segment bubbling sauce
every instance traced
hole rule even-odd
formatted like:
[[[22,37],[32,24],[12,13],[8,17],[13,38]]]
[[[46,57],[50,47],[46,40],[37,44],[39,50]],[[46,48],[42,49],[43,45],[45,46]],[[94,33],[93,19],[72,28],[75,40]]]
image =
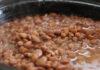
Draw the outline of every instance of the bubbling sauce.
[[[95,21],[89,18],[74,16],[67,16],[59,14],[52,13],[50,14],[41,15],[31,16],[27,16],[20,19],[15,19],[6,23],[1,26],[0,27],[0,62],[17,68],[19,70],[100,70],[100,21]]]

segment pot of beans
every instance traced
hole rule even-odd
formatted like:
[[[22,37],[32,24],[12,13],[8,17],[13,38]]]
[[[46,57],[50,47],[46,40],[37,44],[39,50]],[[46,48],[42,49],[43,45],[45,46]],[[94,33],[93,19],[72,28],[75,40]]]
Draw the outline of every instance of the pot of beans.
[[[100,70],[100,6],[98,1],[90,0],[62,0],[12,0],[0,0],[0,70]]]

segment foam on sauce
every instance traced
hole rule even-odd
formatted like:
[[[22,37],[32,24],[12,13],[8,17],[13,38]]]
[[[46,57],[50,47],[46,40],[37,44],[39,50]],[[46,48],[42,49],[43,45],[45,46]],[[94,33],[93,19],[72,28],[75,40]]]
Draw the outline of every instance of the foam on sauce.
[[[86,51],[85,54],[83,53],[83,56],[87,57],[83,59],[82,61],[79,60],[79,61],[77,61],[77,58],[75,60],[71,62],[74,66],[76,68],[76,70],[100,70],[100,49],[99,48],[98,49],[96,49],[96,52],[92,53],[90,56],[89,54],[87,55],[87,54],[89,51]],[[80,62],[79,61],[80,61]]]

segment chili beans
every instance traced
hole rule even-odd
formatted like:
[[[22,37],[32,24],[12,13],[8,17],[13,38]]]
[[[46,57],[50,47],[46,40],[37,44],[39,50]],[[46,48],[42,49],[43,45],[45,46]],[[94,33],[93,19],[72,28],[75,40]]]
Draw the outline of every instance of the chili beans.
[[[76,16],[68,16],[52,13],[51,14],[32,16],[28,16],[18,19],[12,20],[14,21],[8,21],[10,22],[5,24],[1,26],[0,27],[0,62],[10,65],[22,70],[73,70],[76,68],[70,63],[76,63],[78,64],[84,62],[89,62],[88,60],[92,61],[93,59],[95,60],[96,58],[100,59],[100,54],[97,50],[98,49],[99,51],[100,47],[100,30],[99,25],[100,27],[100,21],[95,21],[89,18],[85,18]],[[97,53],[98,52],[98,56],[96,55]]]

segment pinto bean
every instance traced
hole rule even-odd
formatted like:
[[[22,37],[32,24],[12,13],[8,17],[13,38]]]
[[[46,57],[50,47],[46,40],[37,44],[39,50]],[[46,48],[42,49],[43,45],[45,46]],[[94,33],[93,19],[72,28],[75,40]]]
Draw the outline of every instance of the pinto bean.
[[[27,34],[25,33],[19,33],[19,36],[23,38],[27,38]]]
[[[19,49],[20,52],[23,53],[27,52],[29,50],[23,46],[22,45]]]
[[[32,42],[31,41],[27,41],[24,45],[25,47],[30,48],[32,47]]]
[[[44,56],[40,58],[36,61],[36,65],[43,66],[45,66],[47,61],[47,57]]]

